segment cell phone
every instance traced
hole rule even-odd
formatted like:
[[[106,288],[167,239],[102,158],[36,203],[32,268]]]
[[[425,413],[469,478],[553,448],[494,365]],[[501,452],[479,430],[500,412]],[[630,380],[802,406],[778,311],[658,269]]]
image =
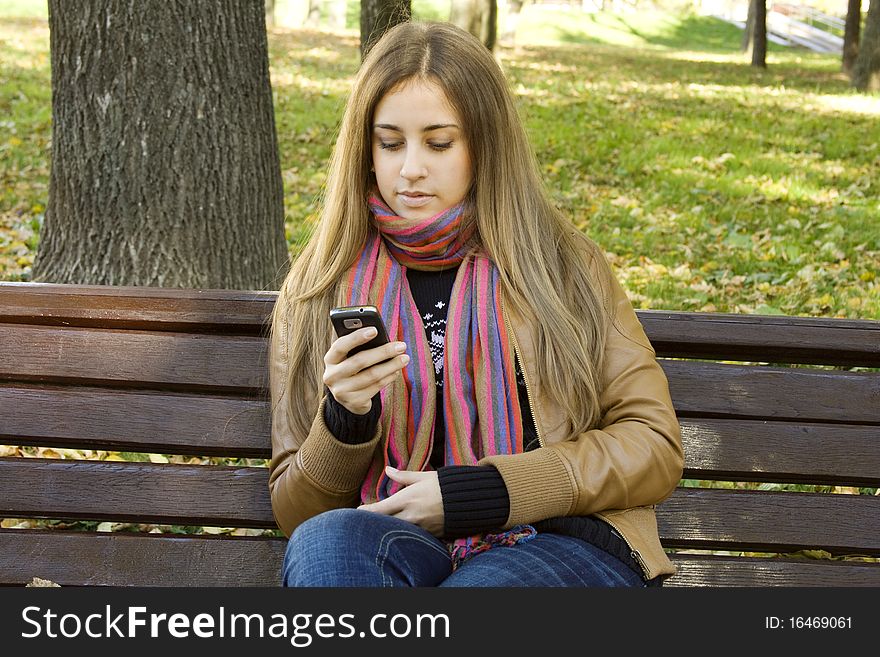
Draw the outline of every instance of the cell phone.
[[[381,316],[377,308],[371,305],[363,305],[359,306],[349,306],[333,308],[330,312],[330,319],[339,338],[362,328],[373,327],[377,329],[377,335],[369,341],[352,349],[347,355],[347,358],[361,351],[381,346],[389,342],[388,334]]]

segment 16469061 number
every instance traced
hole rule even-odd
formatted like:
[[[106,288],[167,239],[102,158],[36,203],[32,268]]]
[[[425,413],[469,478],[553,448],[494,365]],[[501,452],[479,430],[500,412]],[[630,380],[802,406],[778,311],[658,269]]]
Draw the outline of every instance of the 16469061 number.
[[[789,618],[789,627],[792,629],[852,629],[852,617],[805,616],[807,617],[794,616]]]

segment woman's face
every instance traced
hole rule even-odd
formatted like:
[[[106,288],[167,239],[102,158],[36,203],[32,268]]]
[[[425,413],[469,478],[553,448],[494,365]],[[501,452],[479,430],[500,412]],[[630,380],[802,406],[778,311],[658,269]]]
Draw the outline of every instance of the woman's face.
[[[469,190],[473,178],[468,147],[465,142],[460,119],[449,103],[445,94],[435,83],[412,79],[392,89],[379,102],[374,113],[372,135],[372,159],[379,191],[386,204],[399,216],[409,219],[422,219],[431,217],[462,201]]]

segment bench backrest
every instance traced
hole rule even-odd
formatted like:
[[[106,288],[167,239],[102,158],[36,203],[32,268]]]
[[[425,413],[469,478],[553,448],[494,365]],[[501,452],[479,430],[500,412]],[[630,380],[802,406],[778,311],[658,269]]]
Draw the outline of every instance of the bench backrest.
[[[285,541],[276,527],[269,502],[265,461],[270,455],[265,339],[276,293],[40,284],[0,283],[0,445],[50,447],[63,458],[65,449],[236,458],[242,465],[208,465],[52,458],[0,457],[0,517],[14,519],[90,520],[211,528],[211,533],[157,533],[0,529],[0,584],[21,584],[36,576],[65,585],[277,585]],[[880,486],[880,373],[784,367],[779,364],[807,363],[880,368],[880,322],[642,311],[638,313],[663,363],[682,425],[686,456],[686,484],[658,507],[661,536],[681,571],[668,585],[880,585],[880,496],[841,494],[846,489]],[[824,485],[829,493],[750,490],[744,482]],[[870,560],[754,557],[750,553],[793,553],[816,549],[837,557],[860,554]],[[724,482],[716,488],[694,487],[694,480]]]

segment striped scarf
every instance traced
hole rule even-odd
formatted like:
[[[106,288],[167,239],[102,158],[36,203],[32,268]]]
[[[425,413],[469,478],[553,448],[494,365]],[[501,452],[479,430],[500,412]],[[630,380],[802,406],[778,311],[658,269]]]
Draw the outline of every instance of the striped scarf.
[[[409,265],[424,270],[440,270],[460,263],[449,302],[444,352],[443,411],[446,426],[445,459],[446,465],[472,465],[485,456],[523,452],[523,426],[516,385],[513,347],[501,312],[499,274],[493,262],[468,244],[473,230],[462,230],[464,205],[460,204],[425,220],[410,220],[399,217],[375,195],[368,199],[375,226],[346,281],[344,292],[347,305],[377,305],[392,340],[406,342],[411,360],[394,383],[381,391],[384,443],[375,455],[360,491],[363,504],[387,498],[402,487],[384,474],[387,464],[401,470],[421,471],[431,469],[430,458],[433,449],[436,396],[434,369],[421,316],[410,292],[405,271]],[[454,568],[468,557],[496,545],[509,545],[532,537],[536,531],[526,524],[498,534],[477,535],[457,539],[449,546]]]

